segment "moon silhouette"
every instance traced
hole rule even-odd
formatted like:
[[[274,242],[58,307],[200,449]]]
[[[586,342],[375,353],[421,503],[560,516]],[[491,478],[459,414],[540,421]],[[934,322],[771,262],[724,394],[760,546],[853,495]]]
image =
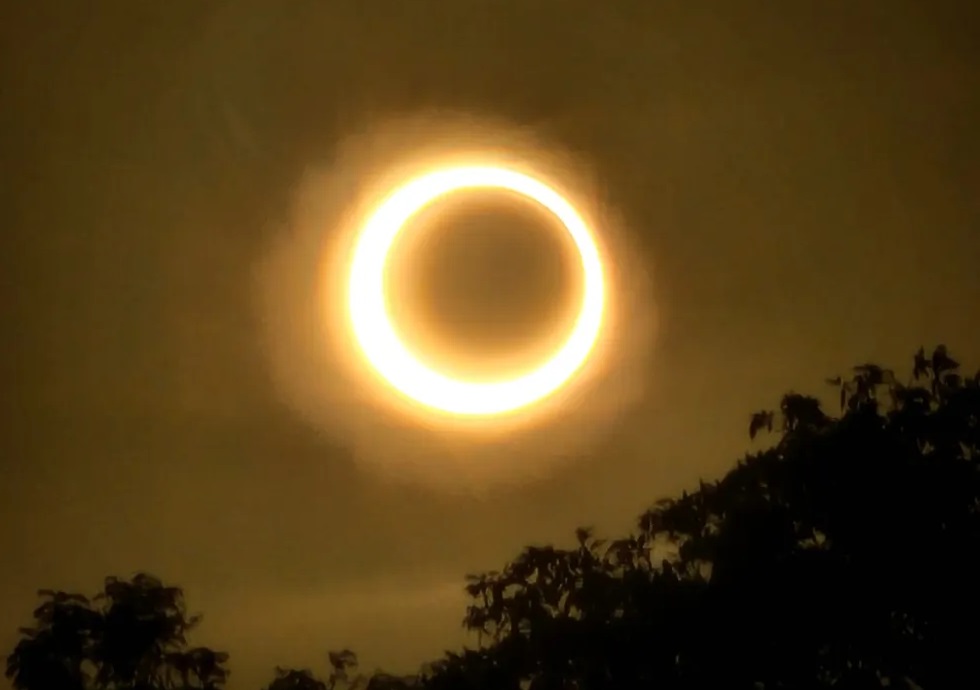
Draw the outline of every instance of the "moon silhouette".
[[[554,394],[579,371],[588,359],[601,331],[606,300],[603,267],[593,233],[576,209],[557,191],[533,177],[502,167],[471,166],[442,169],[409,180],[390,194],[370,214],[356,240],[349,275],[347,304],[350,322],[357,344],[370,366],[400,394],[427,408],[452,415],[470,417],[495,416],[517,411]],[[385,277],[388,255],[397,236],[411,217],[441,197],[458,192],[492,189],[510,191],[538,203],[557,218],[573,240],[581,260],[584,287],[581,307],[568,338],[547,360],[529,372],[498,381],[470,381],[455,379],[422,364],[398,337],[385,298]]]

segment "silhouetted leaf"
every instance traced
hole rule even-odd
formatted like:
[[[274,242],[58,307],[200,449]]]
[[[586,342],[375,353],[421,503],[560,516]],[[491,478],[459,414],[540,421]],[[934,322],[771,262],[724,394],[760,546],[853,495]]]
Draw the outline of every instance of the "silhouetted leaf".
[[[754,439],[758,432],[764,428],[768,431],[772,432],[774,413],[769,411],[760,411],[752,415],[749,427],[749,433],[750,439]]]

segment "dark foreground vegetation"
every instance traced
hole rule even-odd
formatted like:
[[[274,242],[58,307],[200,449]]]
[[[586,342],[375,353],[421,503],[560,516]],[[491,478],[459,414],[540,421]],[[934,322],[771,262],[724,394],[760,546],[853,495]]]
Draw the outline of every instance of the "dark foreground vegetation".
[[[481,634],[479,647],[445,655],[410,678],[358,674],[352,651],[332,652],[322,681],[309,671],[278,669],[271,675],[268,690],[389,689],[401,688],[514,690],[761,689],[874,688],[915,689],[980,688],[980,521],[980,373],[966,377],[941,345],[930,356],[921,349],[906,380],[879,366],[865,365],[830,383],[840,390],[840,414],[829,416],[814,398],[788,393],[777,410],[752,415],[749,434],[773,433],[773,447],[742,459],[723,479],[659,502],[638,519],[634,533],[605,541],[580,528],[575,548],[529,547],[502,570],[468,577],[469,604],[463,625]],[[185,636],[199,621],[185,612],[181,591],[144,574],[130,580],[108,579],[97,597],[41,590],[42,603],[8,659],[7,673],[20,690],[138,690],[222,688],[228,677],[228,655],[208,649],[188,647]]]

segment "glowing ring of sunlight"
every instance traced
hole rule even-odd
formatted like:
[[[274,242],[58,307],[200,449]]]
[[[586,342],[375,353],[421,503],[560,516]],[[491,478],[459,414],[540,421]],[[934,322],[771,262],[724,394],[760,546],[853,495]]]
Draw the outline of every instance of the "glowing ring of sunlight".
[[[486,416],[510,412],[545,398],[569,380],[584,364],[597,341],[603,319],[605,291],[602,261],[589,228],[572,205],[560,194],[545,184],[524,174],[497,167],[460,167],[436,171],[414,179],[397,189],[376,208],[365,224],[357,241],[350,268],[348,308],[355,338],[370,365],[397,390],[422,405],[455,415]],[[452,192],[474,189],[501,189],[511,191],[540,204],[560,221],[571,236],[580,254],[584,280],[582,305],[571,333],[560,348],[543,364],[529,373],[507,380],[487,382],[472,382],[453,379],[429,368],[412,355],[396,334],[386,303],[384,285],[387,256],[397,235],[412,216],[437,199]]]

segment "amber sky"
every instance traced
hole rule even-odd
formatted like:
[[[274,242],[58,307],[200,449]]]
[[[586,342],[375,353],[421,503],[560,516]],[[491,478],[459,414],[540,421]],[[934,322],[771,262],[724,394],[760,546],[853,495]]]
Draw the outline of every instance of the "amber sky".
[[[206,613],[199,641],[232,651],[233,688],[259,687],[276,664],[325,667],[324,650],[350,645],[372,666],[406,670],[460,642],[463,573],[498,567],[528,541],[565,540],[579,523],[619,530],[656,498],[722,472],[747,447],[746,416],[790,388],[810,390],[858,360],[903,365],[915,348],[941,339],[973,361],[980,350],[980,138],[980,46],[976,3],[902,0],[657,2],[653,0],[273,0],[33,2],[6,2],[0,13],[0,157],[2,164],[3,433],[0,437],[0,641],[6,651],[28,619],[37,587],[94,589],[104,575],[146,569],[185,587],[191,608]],[[385,484],[351,464],[342,443],[324,444],[273,396],[258,341],[250,284],[252,268],[305,168],[329,158],[336,142],[362,123],[433,106],[484,114],[534,127],[589,160],[651,266],[662,314],[648,401],[592,456],[546,481],[496,491],[480,501]]]

